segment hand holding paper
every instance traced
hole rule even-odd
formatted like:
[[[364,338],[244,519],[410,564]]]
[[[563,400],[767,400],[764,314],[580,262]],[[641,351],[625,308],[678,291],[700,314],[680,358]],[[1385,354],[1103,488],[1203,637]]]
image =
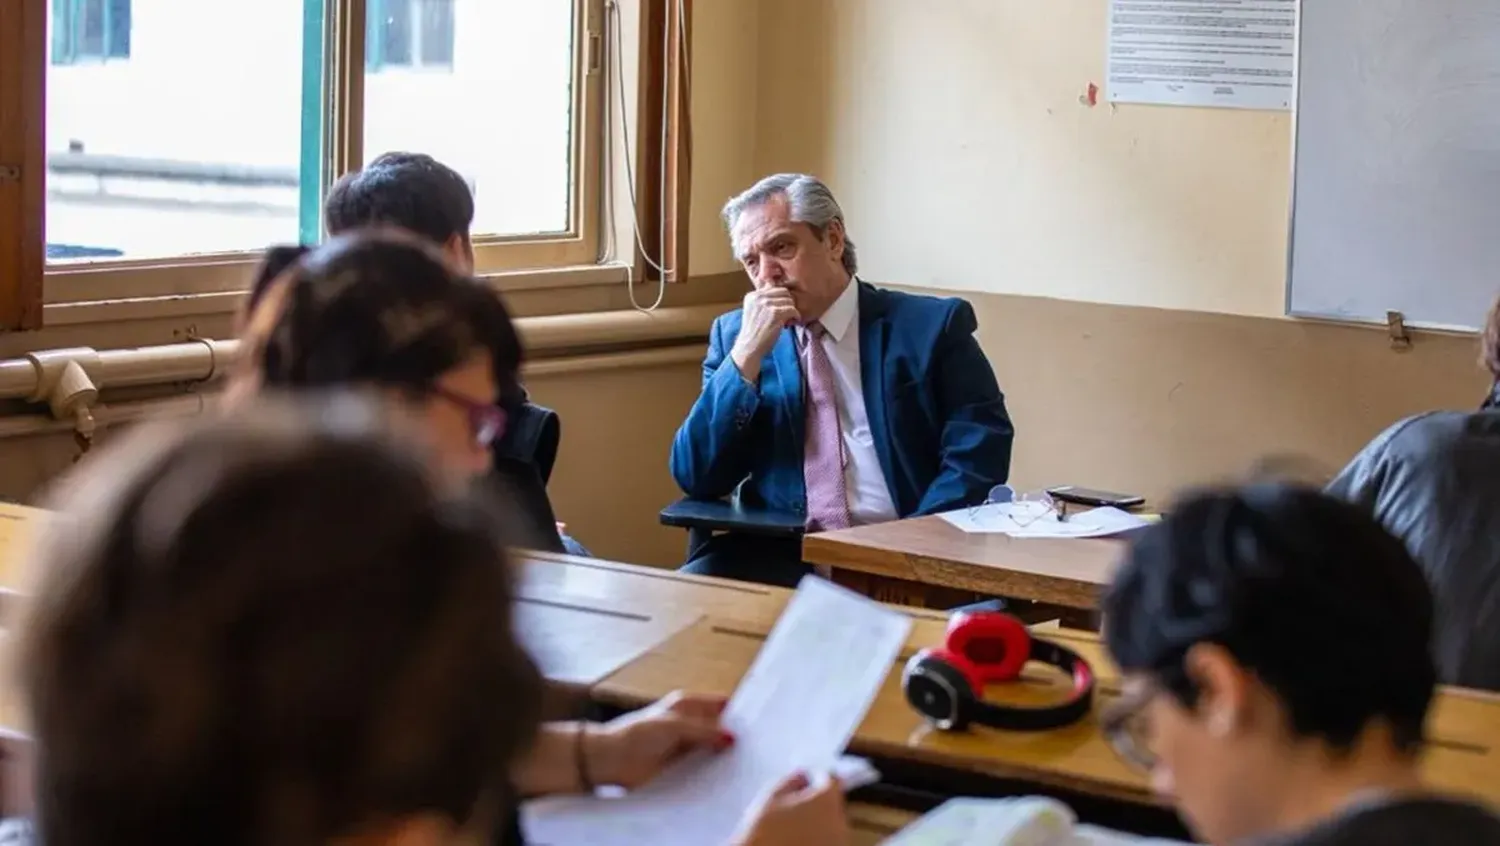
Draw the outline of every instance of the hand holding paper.
[[[815,843],[821,846],[845,846],[850,836],[843,795],[844,787],[834,778],[810,779],[806,774],[798,773],[775,785],[759,803],[751,808],[742,827],[742,832],[733,839],[733,846],[783,846],[794,843]]]
[[[726,698],[678,691],[639,711],[618,718],[599,728],[586,750],[587,776],[596,784],[634,789],[643,785],[692,752],[705,749],[720,753],[733,745],[734,737],[721,726],[720,718],[727,703]]]
[[[545,800],[528,804],[523,817],[529,841],[541,844],[606,846],[646,843],[657,845],[727,843],[740,827],[745,813],[772,786],[801,771],[814,780],[839,768],[841,754],[889,672],[911,628],[910,617],[820,579],[805,578],[724,710],[723,724],[737,738],[732,748],[720,754],[694,754],[641,788],[618,798],[580,798]]]

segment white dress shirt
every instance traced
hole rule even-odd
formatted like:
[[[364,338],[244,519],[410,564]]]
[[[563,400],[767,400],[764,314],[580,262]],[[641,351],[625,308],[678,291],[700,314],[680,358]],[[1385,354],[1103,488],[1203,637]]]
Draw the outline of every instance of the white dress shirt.
[[[862,388],[858,309],[858,278],[851,278],[850,283],[819,320],[827,332],[818,342],[822,344],[833,369],[842,442],[849,460],[845,464],[845,479],[852,524],[859,525],[889,521],[898,517],[876,452]],[[806,343],[805,328],[797,327],[799,343]]]

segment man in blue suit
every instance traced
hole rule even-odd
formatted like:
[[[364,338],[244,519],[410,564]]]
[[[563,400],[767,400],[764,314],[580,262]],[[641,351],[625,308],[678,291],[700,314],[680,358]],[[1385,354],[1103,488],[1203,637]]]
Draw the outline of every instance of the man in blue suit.
[[[940,512],[983,503],[991,489],[1007,480],[1014,431],[993,371],[973,335],[978,323],[967,301],[884,291],[858,279],[855,247],[846,234],[843,214],[828,186],[808,175],[780,174],[764,179],[726,204],[723,214],[735,253],[754,284],[742,308],[717,318],[711,330],[701,394],[674,438],[670,467],[681,489],[692,498],[721,498],[738,490],[743,505],[798,514],[811,532]],[[685,571],[791,586],[809,570],[801,561],[800,542],[732,533],[718,536],[695,552]]]

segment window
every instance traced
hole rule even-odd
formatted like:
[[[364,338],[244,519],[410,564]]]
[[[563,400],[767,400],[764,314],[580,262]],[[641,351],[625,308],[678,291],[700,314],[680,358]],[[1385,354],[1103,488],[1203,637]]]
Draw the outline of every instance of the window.
[[[242,251],[299,239],[304,129],[318,133],[319,110],[306,117],[300,90],[305,73],[320,75],[321,53],[307,61],[302,0],[259,0],[255,3],[228,3],[199,0],[134,0],[133,53],[129,62],[60,60],[58,32],[79,33],[79,47],[93,49],[90,15],[123,6],[118,0],[53,0],[53,55],[46,72],[46,224],[48,264],[92,262],[114,258],[147,259]],[[195,33],[235,33],[235,38],[194,38]],[[313,91],[312,109],[320,109],[321,93]],[[108,26],[115,22],[107,13],[96,20]]]
[[[465,174],[476,195],[475,254],[481,273],[598,265],[602,248],[641,267],[638,253],[680,241],[686,192],[686,148],[658,142],[672,91],[672,131],[686,126],[684,80],[664,65],[689,54],[686,46],[661,38],[690,0],[257,0],[253,3],[194,0],[0,0],[0,330],[39,326],[45,313],[76,322],[90,319],[77,305],[105,301],[130,304],[91,313],[157,316],[190,308],[231,308],[266,245],[320,240],[322,197],[337,176],[390,149],[426,151]],[[613,216],[610,239],[601,237],[605,208]],[[651,228],[670,218],[675,229],[661,237]],[[624,229],[633,205],[641,232]]]
[[[132,0],[52,0],[52,49],[51,60],[53,64],[72,64],[82,62],[128,59],[131,51]]]
[[[398,67],[410,67],[451,69],[453,65],[455,36],[454,15],[455,0],[368,0],[366,63],[370,70]],[[555,6],[566,7],[565,2]]]

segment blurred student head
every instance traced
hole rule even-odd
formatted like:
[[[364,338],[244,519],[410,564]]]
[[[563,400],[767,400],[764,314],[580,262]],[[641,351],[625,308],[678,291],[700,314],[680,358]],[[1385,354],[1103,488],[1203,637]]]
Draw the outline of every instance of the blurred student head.
[[[300,391],[362,387],[378,391],[410,419],[451,477],[464,480],[484,474],[491,466],[491,445],[504,434],[507,419],[525,398],[518,379],[523,356],[521,341],[502,301],[483,284],[454,272],[434,247],[399,229],[349,232],[297,257],[276,276],[244,323],[242,364],[229,398],[233,405],[259,390]]]
[[[63,484],[55,502],[66,529],[44,540],[37,563],[42,580],[19,626],[19,667],[35,738],[38,827],[47,846],[118,844],[269,846],[283,844],[483,844],[502,813],[508,770],[534,739],[542,687],[539,673],[511,633],[512,584],[495,522],[477,502],[434,482],[421,460],[383,435],[380,408],[343,396],[298,409],[265,402],[236,415],[185,426],[150,426],[96,457]]]
[[[379,225],[403,228],[437,244],[460,272],[471,275],[474,270],[474,257],[470,231],[474,216],[474,200],[469,185],[459,173],[426,154],[406,152],[389,152],[381,155],[360,170],[347,173],[334,184],[325,201],[325,226],[330,236]]]
[[[1360,780],[1362,774],[1412,771],[1437,678],[1432,655],[1432,598],[1422,573],[1403,545],[1358,508],[1304,488],[1267,484],[1199,493],[1184,500],[1134,543],[1102,604],[1105,643],[1125,677],[1125,692],[1105,721],[1107,732],[1129,760],[1150,771],[1154,788],[1170,797],[1204,842],[1228,843],[1278,830],[1326,788]]]

